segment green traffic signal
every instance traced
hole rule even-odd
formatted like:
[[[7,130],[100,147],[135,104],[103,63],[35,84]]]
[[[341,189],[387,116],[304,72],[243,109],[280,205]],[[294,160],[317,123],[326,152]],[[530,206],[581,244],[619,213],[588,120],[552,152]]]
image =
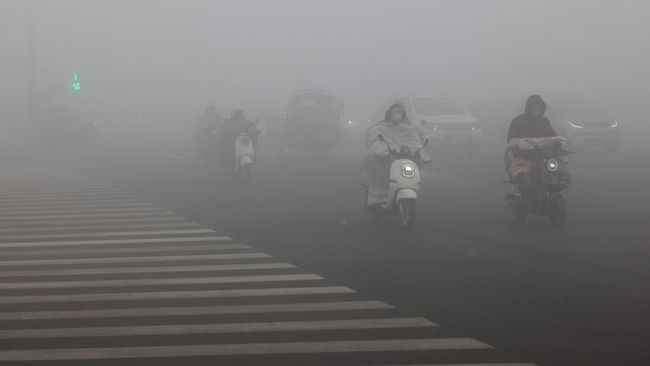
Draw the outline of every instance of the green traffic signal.
[[[80,91],[81,87],[81,86],[78,75],[79,74],[75,73],[73,75],[72,90],[75,91]]]

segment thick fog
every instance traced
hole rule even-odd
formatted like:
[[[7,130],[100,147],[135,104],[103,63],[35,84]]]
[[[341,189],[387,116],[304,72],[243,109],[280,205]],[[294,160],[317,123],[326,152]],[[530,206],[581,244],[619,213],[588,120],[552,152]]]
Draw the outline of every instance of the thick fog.
[[[382,98],[399,93],[444,92],[458,97],[467,104],[524,98],[530,93],[591,99],[632,128],[646,125],[650,110],[647,102],[650,98],[650,5],[644,1],[532,1],[510,0],[480,1],[336,1],[114,1],[39,1],[1,0],[0,5],[0,79],[1,121],[14,124],[26,118],[30,80],[37,96],[68,93],[73,72],[82,78],[84,106],[95,113],[124,115],[155,114],[178,122],[185,117],[193,119],[211,101],[224,111],[237,104],[260,114],[283,112],[290,90],[297,88],[327,88],[344,102],[348,113],[365,117]],[[33,46],[30,51],[30,25],[33,33]]]

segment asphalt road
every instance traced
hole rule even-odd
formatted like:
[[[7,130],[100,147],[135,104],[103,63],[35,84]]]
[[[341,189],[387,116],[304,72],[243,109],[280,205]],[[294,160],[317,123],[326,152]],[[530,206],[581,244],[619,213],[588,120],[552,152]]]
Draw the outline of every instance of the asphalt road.
[[[501,146],[488,143],[482,155],[473,159],[456,152],[438,156],[426,170],[422,196],[418,201],[416,225],[409,231],[401,230],[390,218],[377,225],[370,222],[361,211],[358,174],[361,157],[353,139],[327,157],[316,158],[308,154],[289,152],[278,156],[263,149],[250,184],[239,184],[197,159],[182,139],[168,136],[146,140],[116,137],[97,152],[66,164],[66,168],[171,211],[312,274],[326,278],[328,283],[350,287],[366,298],[395,306],[404,316],[423,317],[439,325],[434,332],[437,337],[470,337],[495,347],[489,354],[481,351],[464,355],[456,350],[434,359],[438,362],[530,362],[541,365],[650,365],[650,228],[648,221],[650,174],[650,151],[626,149],[614,154],[591,151],[580,151],[570,163],[575,177],[574,185],[567,191],[568,217],[565,228],[553,229],[546,218],[532,217],[523,225],[515,224],[502,199],[506,193]],[[318,359],[323,364],[420,364],[432,362],[426,352],[402,355],[398,352],[381,352],[377,355],[339,354]],[[277,364],[317,364],[295,355],[228,359],[228,363]],[[407,338],[419,335],[421,330],[401,330]],[[210,358],[195,358],[195,362],[210,362]]]

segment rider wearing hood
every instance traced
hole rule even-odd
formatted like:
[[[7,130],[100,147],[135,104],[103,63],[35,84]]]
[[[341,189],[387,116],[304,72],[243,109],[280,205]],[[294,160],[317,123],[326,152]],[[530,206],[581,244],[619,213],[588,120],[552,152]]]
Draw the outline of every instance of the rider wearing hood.
[[[199,128],[206,129],[215,129],[219,127],[224,119],[217,113],[217,107],[213,104],[209,104],[206,108],[203,114],[199,119]]]
[[[548,106],[539,95],[530,95],[526,102],[525,109],[525,113],[513,119],[509,127],[507,141],[509,142],[514,138],[527,138],[550,137],[558,136],[557,134],[551,125],[549,121],[544,115]]]
[[[251,139],[255,152],[257,148],[257,138],[260,132],[256,123],[247,119],[242,108],[235,108],[230,118],[224,121],[220,131],[219,154],[222,165],[230,166],[234,160],[234,147],[236,137],[243,133],[248,134]]]
[[[368,128],[365,138],[366,143],[372,154],[366,158],[362,164],[361,173],[361,182],[368,190],[367,204],[371,206],[383,202],[388,193],[388,187],[392,152],[399,152],[402,147],[406,147],[413,151],[418,151],[423,154],[422,148],[425,140],[422,133],[418,128],[411,124],[407,116],[405,108],[396,103],[391,106],[385,113],[384,120]],[[422,159],[416,158],[416,164]],[[428,156],[421,160],[429,160]]]

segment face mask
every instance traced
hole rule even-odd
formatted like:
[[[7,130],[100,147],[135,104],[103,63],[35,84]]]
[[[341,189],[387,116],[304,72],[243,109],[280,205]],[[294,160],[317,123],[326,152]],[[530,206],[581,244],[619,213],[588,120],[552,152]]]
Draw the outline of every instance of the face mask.
[[[398,123],[402,121],[403,117],[402,113],[398,112],[393,112],[391,115],[391,121],[395,123]]]

